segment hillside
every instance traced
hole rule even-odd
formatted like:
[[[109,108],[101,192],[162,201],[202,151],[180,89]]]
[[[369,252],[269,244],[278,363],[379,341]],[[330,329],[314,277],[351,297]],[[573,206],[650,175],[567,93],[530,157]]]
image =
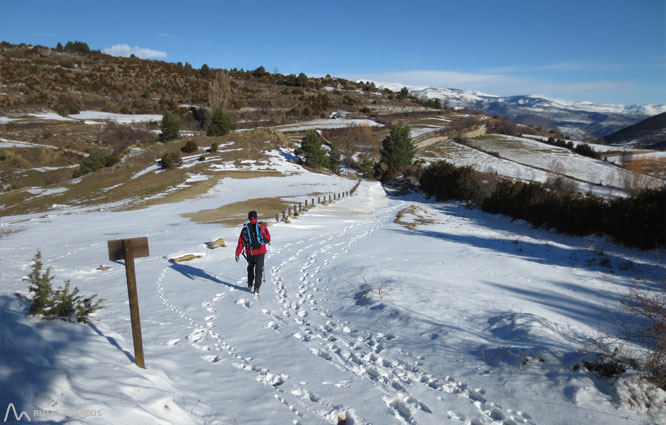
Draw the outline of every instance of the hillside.
[[[52,109],[63,115],[75,114],[82,110],[90,110],[130,114],[150,114],[200,107],[210,107],[212,102],[230,112],[241,128],[278,125],[305,119],[327,118],[336,110],[344,110],[348,117],[383,117],[389,121],[393,115],[429,112],[417,99],[397,99],[390,91],[380,92],[374,86],[331,77],[323,78],[298,78],[266,72],[261,67],[255,70],[232,69],[227,71],[195,69],[187,64],[111,56],[97,51],[81,52],[68,52],[39,46],[17,45],[2,43],[0,47],[0,72],[3,78],[0,99],[0,113],[31,112]],[[201,129],[201,117],[193,116],[183,120],[185,127],[192,130]]]
[[[666,112],[651,117],[618,131],[603,138],[604,142],[610,145],[623,146],[630,146],[638,148],[666,150]]]

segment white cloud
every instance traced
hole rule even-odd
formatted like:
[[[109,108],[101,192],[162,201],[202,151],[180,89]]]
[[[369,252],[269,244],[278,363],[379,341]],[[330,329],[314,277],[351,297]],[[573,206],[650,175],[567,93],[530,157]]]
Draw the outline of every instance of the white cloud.
[[[114,56],[128,57],[132,54],[138,57],[143,59],[154,58],[166,58],[167,54],[164,52],[156,50],[146,48],[142,48],[138,46],[133,47],[133,48],[126,44],[118,44],[108,48],[104,49],[104,53]]]

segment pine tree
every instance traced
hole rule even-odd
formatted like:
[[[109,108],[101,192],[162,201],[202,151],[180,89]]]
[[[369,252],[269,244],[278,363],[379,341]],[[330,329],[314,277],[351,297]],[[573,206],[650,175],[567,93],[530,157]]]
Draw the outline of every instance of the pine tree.
[[[328,168],[332,171],[337,174],[340,172],[342,160],[341,162],[341,152],[333,146],[329,152],[328,157],[329,163]]]
[[[41,260],[42,256],[40,251],[38,251],[33,259],[32,271],[31,272],[26,280],[32,284],[29,287],[29,292],[33,293],[32,299],[30,300],[32,303],[29,310],[32,315],[36,315],[40,314],[46,309],[50,307],[53,294],[53,289],[51,283],[54,278],[50,274],[50,268],[45,271],[47,272],[42,273],[43,264]]]
[[[409,90],[405,87],[403,87],[400,91],[397,96],[398,99],[408,99],[410,96]]]
[[[161,132],[159,135],[158,140],[161,142],[165,142],[179,138],[180,120],[174,114],[169,111],[166,111],[163,116],[161,126]]]
[[[87,322],[89,314],[101,308],[101,304],[103,300],[95,300],[97,294],[84,298],[78,295],[80,289],[76,288],[70,291],[70,281],[65,281],[65,287],[54,290],[51,283],[54,278],[50,274],[50,268],[42,273],[43,264],[41,260],[41,254],[38,250],[33,260],[32,269],[26,280],[30,282],[29,292],[33,293],[32,298],[26,298],[31,304],[29,311],[32,315],[38,315],[48,320],[58,318],[66,320],[75,320],[81,322]]]
[[[313,130],[309,130],[306,134],[301,143],[301,147],[296,152],[297,154],[305,157],[305,165],[315,168],[322,167],[327,167],[329,164],[329,159],[326,152],[322,147],[322,142],[321,138],[317,132]]]
[[[301,72],[298,76],[296,80],[297,81],[297,85],[301,87],[307,87],[308,83],[308,80],[307,75]]]
[[[234,123],[229,115],[225,113],[222,109],[216,109],[213,113],[211,124],[207,127],[207,136],[221,136],[225,135],[236,128]]]
[[[386,170],[381,178],[384,180],[393,178],[401,174],[407,166],[411,165],[414,155],[415,149],[410,136],[410,126],[403,124],[397,124],[392,127],[390,134],[383,141],[380,152],[381,158],[379,162],[385,164]]]

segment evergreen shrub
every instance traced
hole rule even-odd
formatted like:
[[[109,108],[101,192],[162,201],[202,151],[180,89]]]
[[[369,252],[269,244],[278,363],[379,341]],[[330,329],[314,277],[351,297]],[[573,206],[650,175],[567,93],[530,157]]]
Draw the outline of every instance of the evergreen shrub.
[[[58,318],[60,319],[87,323],[90,314],[100,309],[103,299],[96,300],[97,294],[87,297],[79,296],[79,288],[70,289],[70,281],[65,281],[64,288],[54,289],[51,282],[55,278],[50,274],[51,268],[42,273],[43,266],[41,254],[38,250],[33,260],[32,269],[26,280],[30,283],[29,291],[33,296],[26,298],[31,304],[29,310],[30,314],[49,320]]]

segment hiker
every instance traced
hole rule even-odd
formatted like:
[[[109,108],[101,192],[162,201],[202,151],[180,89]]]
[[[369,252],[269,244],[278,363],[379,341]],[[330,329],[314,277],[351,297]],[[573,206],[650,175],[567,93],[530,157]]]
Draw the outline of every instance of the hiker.
[[[242,252],[248,263],[247,271],[248,273],[248,289],[258,295],[262,281],[262,277],[264,266],[264,259],[266,252],[266,244],[269,244],[271,239],[269,232],[266,226],[263,222],[258,222],[256,211],[250,211],[248,215],[249,222],[245,223],[241,232],[235,254],[236,263],[237,263]]]

